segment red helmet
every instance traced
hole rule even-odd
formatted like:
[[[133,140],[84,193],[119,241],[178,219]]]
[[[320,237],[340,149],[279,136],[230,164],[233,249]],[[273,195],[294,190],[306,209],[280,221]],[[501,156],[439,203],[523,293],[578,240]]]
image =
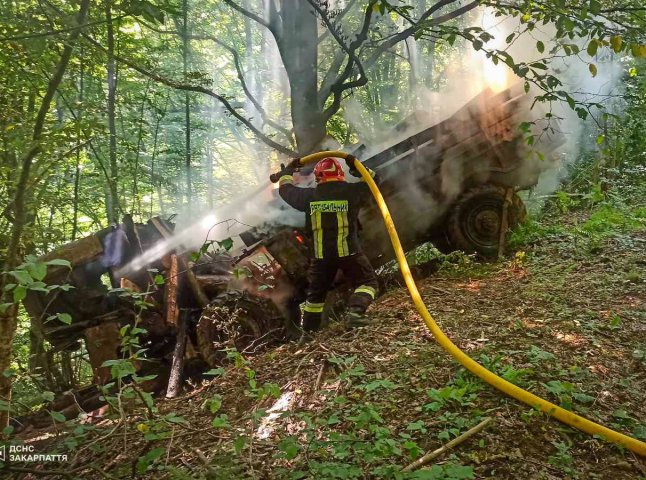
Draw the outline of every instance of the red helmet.
[[[317,183],[322,183],[330,181],[345,181],[345,174],[339,161],[335,158],[327,157],[317,163],[314,169],[314,173]]]

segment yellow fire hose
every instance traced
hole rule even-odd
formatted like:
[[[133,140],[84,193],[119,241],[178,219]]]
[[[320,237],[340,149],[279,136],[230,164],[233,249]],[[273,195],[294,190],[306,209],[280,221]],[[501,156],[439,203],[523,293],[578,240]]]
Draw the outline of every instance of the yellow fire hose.
[[[380,209],[398,261],[404,279],[412,299],[418,311],[429,329],[442,347],[467,369],[480,378],[504,393],[532,407],[540,410],[566,424],[592,435],[597,435],[605,439],[628,449],[646,458],[646,443],[598,424],[543,399],[499,377],[476,362],[459,349],[440,329],[425,306],[412,276],[393,221],[384,199],[379,189],[367,170],[360,161],[355,159],[355,166],[368,185]],[[346,159],[350,154],[340,151],[324,151],[309,155],[300,159],[301,164],[305,164],[318,161],[326,157],[334,157]]]

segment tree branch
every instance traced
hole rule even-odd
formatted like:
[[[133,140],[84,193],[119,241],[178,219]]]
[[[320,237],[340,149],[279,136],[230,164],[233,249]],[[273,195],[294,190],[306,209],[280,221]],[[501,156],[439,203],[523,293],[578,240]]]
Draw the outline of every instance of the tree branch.
[[[233,9],[244,15],[249,18],[263,26],[273,32],[273,28],[272,24],[271,24],[252,12],[244,8],[231,0],[222,0]]]
[[[341,35],[336,29],[326,12],[313,0],[308,0],[337,42],[348,55],[348,61],[343,71],[330,86],[328,91],[324,91],[320,92],[322,105],[332,92],[333,98],[332,104],[322,113],[326,121],[334,115],[340,107],[343,92],[349,89],[365,85],[368,80],[360,60],[356,54],[356,50],[367,40],[368,33],[371,22],[373,10],[373,5],[376,4],[376,0],[371,0],[367,6],[365,12],[362,27],[359,33],[355,39],[350,45],[346,45]],[[359,71],[359,79],[345,83],[351,75],[355,64]]]
[[[345,60],[346,56],[343,50],[338,50],[335,55],[328,70],[325,75],[321,83],[319,90],[319,95],[320,103],[323,104],[325,100],[330,93],[332,85],[337,81],[339,70]]]
[[[202,34],[190,35],[187,37],[194,40],[209,40],[219,45],[228,51],[233,57],[238,78],[245,94],[260,114],[264,123],[272,127],[284,135],[286,140],[293,146],[293,140],[291,131],[270,118],[262,106],[249,89],[244,76],[240,63],[238,52],[233,48],[212,35]],[[164,30],[158,29],[144,22],[140,22],[145,26],[151,30],[161,34],[170,34],[179,36],[181,32],[170,30]]]
[[[12,41],[36,38],[51,36],[56,35],[63,33],[68,33],[77,30],[106,23],[106,20],[96,20],[98,21],[88,22],[81,25],[55,30],[45,32],[24,34],[11,37],[0,37],[0,42],[8,41]],[[122,19],[126,18],[130,16],[130,14],[123,14],[113,18],[113,21]]]
[[[340,20],[349,12],[356,2],[356,0],[350,0],[350,1],[346,6],[339,14],[334,16],[334,18],[337,22]],[[328,28],[326,31],[321,34],[318,38],[318,42],[319,44],[325,40],[329,34],[330,32]]]
[[[260,140],[267,145],[281,153],[290,156],[297,156],[296,152],[279,144],[263,133],[235,109],[225,97],[205,87],[198,85],[185,84],[161,76],[145,68],[138,65],[132,61],[120,56],[116,55],[113,57],[125,65],[143,75],[157,82],[178,90],[189,91],[206,94],[219,101],[229,113],[244,125]],[[106,51],[105,47],[88,35],[83,33],[83,37],[94,46],[104,52]]]
[[[473,9],[479,5],[480,1],[476,0],[455,10],[452,12],[427,21],[431,15],[443,7],[455,2],[457,0],[441,0],[422,14],[418,21],[401,32],[393,36],[378,47],[364,64],[365,69],[371,68],[377,60],[385,51],[414,34],[420,29],[430,27],[444,23],[465,13]]]

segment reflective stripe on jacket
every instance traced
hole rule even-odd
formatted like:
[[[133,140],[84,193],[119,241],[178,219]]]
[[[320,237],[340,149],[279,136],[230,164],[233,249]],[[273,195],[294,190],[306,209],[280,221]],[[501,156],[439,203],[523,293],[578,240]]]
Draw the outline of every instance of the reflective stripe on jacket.
[[[370,190],[364,181],[352,183],[337,181],[321,183],[314,188],[300,188],[294,185],[291,178],[284,176],[279,180],[279,194],[289,205],[298,210],[306,213],[306,230],[311,233],[311,245],[313,257],[318,259],[336,257],[344,257],[361,251],[358,238],[358,219],[360,208],[370,196]],[[374,179],[379,181],[373,171],[369,170]]]

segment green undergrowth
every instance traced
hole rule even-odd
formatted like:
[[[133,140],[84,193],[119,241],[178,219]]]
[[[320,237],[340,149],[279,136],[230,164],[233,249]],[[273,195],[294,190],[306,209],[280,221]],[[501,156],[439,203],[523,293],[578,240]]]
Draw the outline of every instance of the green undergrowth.
[[[510,248],[517,249],[543,241],[560,238],[573,241],[583,242],[584,246],[593,248],[609,237],[618,236],[641,230],[646,227],[646,207],[638,206],[621,205],[616,202],[605,202],[596,206],[590,211],[582,211],[584,219],[567,224],[556,222],[549,218],[540,221],[532,218],[517,227],[511,234],[509,240]]]

